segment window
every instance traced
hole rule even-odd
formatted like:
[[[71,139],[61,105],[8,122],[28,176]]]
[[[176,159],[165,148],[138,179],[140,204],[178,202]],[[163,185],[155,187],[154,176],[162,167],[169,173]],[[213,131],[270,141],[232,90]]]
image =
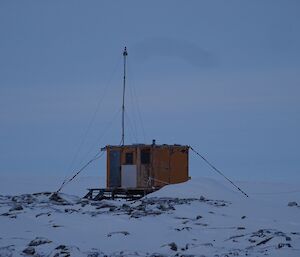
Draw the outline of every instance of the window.
[[[141,164],[150,164],[150,150],[148,149],[144,149],[146,150],[142,150],[141,153]]]
[[[125,156],[125,164],[133,164],[133,153],[126,153]]]

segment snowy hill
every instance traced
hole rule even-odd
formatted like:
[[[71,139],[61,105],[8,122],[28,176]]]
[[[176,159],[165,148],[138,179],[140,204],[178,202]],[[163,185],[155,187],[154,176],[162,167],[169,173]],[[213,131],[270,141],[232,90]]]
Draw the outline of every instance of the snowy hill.
[[[54,191],[59,183],[57,179],[46,179],[33,183],[33,179],[19,180],[2,177],[0,187],[0,256],[128,256],[273,256],[300,256],[300,187],[296,185],[244,182],[239,184],[250,195],[248,199],[224,182],[203,178],[193,179],[185,183],[174,185],[170,185],[137,201],[116,200],[112,201],[90,201],[79,198],[84,194],[87,187],[93,187],[104,181],[100,178],[90,177],[82,177],[74,185],[67,187],[58,199],[50,198],[51,194],[42,189]]]

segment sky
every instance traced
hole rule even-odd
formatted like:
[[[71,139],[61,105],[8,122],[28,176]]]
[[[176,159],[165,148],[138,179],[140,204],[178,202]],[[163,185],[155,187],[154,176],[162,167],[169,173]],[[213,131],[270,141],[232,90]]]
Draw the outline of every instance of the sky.
[[[96,154],[101,147],[108,144],[119,144],[121,137],[121,112],[123,59],[122,52],[125,45],[128,50],[126,96],[126,143],[151,143],[154,138],[158,144],[178,144],[191,145],[233,180],[285,181],[296,182],[300,180],[300,100],[300,33],[300,2],[296,0],[282,1],[75,1],[4,1],[0,1],[0,174],[25,175],[31,174],[68,176]],[[204,163],[191,153],[190,158],[190,176],[218,177]],[[87,169],[85,174],[105,176],[105,158],[97,161]]]

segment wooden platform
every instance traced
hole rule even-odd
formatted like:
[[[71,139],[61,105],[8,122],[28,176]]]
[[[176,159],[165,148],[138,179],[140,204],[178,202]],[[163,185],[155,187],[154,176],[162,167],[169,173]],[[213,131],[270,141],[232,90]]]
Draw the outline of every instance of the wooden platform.
[[[157,190],[158,189],[148,188],[133,189],[113,188],[92,188],[87,190],[90,191],[83,198],[88,199],[97,201],[105,199],[109,199],[112,200],[116,198],[121,198],[131,200],[139,199],[150,193],[151,193]]]

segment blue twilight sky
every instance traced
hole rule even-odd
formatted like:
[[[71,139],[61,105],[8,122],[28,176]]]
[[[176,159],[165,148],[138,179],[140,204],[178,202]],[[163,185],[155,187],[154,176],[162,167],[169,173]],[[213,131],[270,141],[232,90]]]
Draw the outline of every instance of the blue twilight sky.
[[[98,148],[106,144],[119,144],[121,135],[122,51],[124,46],[128,46],[128,76],[126,96],[127,105],[126,122],[127,143],[145,142],[149,144],[154,137],[158,143],[170,143],[191,144],[231,178],[239,180],[277,180],[300,181],[300,20],[300,1],[139,1],[3,1],[0,6],[0,174],[58,174],[65,176],[93,156]],[[191,154],[191,176],[215,176],[205,165]],[[104,159],[98,161],[87,170],[87,174],[97,174],[104,176]]]

